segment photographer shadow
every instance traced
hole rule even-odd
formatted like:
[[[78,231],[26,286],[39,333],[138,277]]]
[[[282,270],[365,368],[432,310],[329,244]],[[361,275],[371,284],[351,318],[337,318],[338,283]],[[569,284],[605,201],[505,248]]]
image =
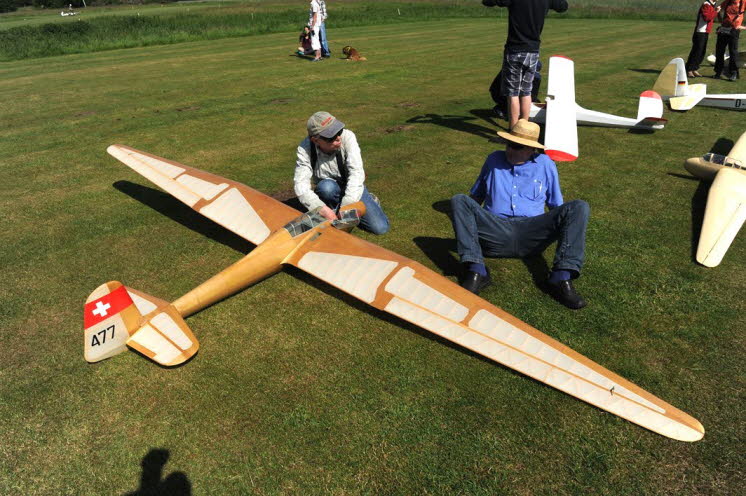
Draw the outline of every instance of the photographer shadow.
[[[173,472],[163,479],[164,468],[170,456],[169,451],[164,449],[151,449],[143,458],[141,462],[142,470],[139,487],[136,491],[124,494],[127,496],[158,496],[162,495],[177,496],[191,496],[192,492],[192,488],[191,483],[186,475],[182,472]]]

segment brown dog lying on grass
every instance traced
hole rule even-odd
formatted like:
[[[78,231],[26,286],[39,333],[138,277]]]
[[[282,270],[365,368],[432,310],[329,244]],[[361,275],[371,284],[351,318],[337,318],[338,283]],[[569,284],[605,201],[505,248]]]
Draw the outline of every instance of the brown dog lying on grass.
[[[350,46],[345,46],[342,51],[348,61],[350,60],[357,61],[364,61],[368,59],[360,55],[358,51],[354,48]]]

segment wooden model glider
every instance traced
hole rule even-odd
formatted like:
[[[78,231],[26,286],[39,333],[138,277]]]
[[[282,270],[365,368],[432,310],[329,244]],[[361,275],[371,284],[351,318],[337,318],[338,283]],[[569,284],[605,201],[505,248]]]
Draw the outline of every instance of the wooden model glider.
[[[637,119],[633,119],[585,109],[577,104],[575,100],[574,63],[571,59],[558,55],[550,57],[549,64],[546,104],[532,104],[530,115],[532,121],[546,124],[545,139],[545,153],[556,161],[575,161],[578,155],[577,125],[584,125],[633,129],[649,131],[663,129],[667,120],[663,118],[663,103],[660,95],[653,91],[645,91],[640,96]]]
[[[659,75],[653,88],[667,101],[673,110],[683,111],[688,110],[697,105],[734,110],[746,110],[746,94],[706,94],[707,84],[688,84],[685,66],[683,58],[674,58],[664,68]]]
[[[697,178],[713,182],[710,188],[696,256],[698,262],[708,267],[718,266],[746,219],[746,131],[740,137],[727,156],[709,153],[703,156],[687,159],[684,164],[687,171]]]
[[[421,327],[477,353],[653,431],[677,440],[696,441],[704,436],[704,428],[697,420],[558,342],[433,271],[418,263],[345,232],[355,226],[364,212],[363,203],[350,205],[340,212],[341,220],[329,221],[314,211],[304,214],[253,189],[236,182],[120,145],[112,145],[107,149],[110,154],[198,212],[258,246],[245,257],[170,304],[115,282],[104,283],[90,295],[85,304],[84,352],[86,360],[94,362],[116,355],[129,346],[161,365],[172,366],[185,362],[197,352],[198,342],[185,323],[184,318],[282,269],[283,264],[291,265],[316,277],[378,309]]]

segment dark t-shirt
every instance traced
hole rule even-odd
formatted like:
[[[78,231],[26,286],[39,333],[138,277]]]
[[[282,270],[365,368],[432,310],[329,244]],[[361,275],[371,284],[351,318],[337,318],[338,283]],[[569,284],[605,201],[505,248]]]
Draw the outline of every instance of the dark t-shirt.
[[[507,7],[509,11],[509,20],[508,35],[505,47],[505,51],[518,52],[539,52],[540,42],[540,36],[543,29],[544,21],[549,9],[559,12],[565,12],[568,8],[567,0],[482,0],[484,6],[494,6]]]

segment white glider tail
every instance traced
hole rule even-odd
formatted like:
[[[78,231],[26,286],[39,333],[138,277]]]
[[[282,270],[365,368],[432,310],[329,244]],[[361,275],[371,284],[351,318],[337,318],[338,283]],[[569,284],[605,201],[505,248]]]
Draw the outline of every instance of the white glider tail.
[[[545,105],[532,105],[530,116],[532,121],[546,124],[545,137],[546,154],[556,161],[572,161],[578,158],[578,148],[577,125],[585,125],[605,127],[615,127],[648,131],[663,129],[667,120],[663,118],[663,102],[659,94],[650,90],[644,91],[640,96],[637,119],[618,116],[586,109],[577,104],[575,100],[574,61],[564,56],[551,56],[549,62],[547,100]]]
[[[685,65],[682,58],[674,58],[663,69],[656,80],[653,90],[659,93],[669,104],[673,110],[686,111],[697,105],[734,110],[746,110],[746,94],[707,94],[707,86],[703,84],[689,84],[686,73]]]
[[[234,232],[245,237],[244,221],[257,215],[268,228],[274,228],[274,232],[244,258],[169,305],[167,315],[184,317],[277,271],[285,264],[293,265],[378,309],[392,314],[484,356],[655,432],[678,440],[695,441],[702,438],[705,430],[697,420],[576,352],[422,265],[343,231],[351,227],[350,212],[356,221],[363,204],[348,206],[341,221],[329,222],[315,212],[303,214],[248,187],[238,188],[237,183],[116,144],[109,152],[136,170],[156,179],[168,191],[174,190],[190,201],[189,205],[200,213],[236,188],[249,206],[238,211],[221,210],[213,217]],[[197,202],[173,184],[198,183],[201,191],[210,191],[224,184],[229,185],[207,201],[203,195]],[[171,336],[156,322],[151,327],[182,352],[188,343]],[[141,309],[124,325],[129,329],[138,329],[149,322],[135,324],[139,315],[158,315],[160,310]],[[147,356],[158,361],[152,351],[154,339],[146,341]],[[167,173],[168,180],[163,179],[163,163],[181,170]],[[299,217],[283,225],[277,220],[294,213]],[[85,309],[94,308],[97,299],[92,295]],[[132,346],[140,330],[125,342]],[[225,221],[229,213],[237,218],[232,222]],[[163,308],[163,303],[152,303],[157,308]],[[99,328],[87,330],[86,337]],[[124,346],[118,341],[117,351]],[[196,339],[189,339],[196,347]]]
[[[578,156],[578,140],[577,131],[574,74],[574,63],[570,58],[559,56],[554,56],[550,58],[548,74],[548,85],[546,101],[545,153],[556,161],[575,161]]]

